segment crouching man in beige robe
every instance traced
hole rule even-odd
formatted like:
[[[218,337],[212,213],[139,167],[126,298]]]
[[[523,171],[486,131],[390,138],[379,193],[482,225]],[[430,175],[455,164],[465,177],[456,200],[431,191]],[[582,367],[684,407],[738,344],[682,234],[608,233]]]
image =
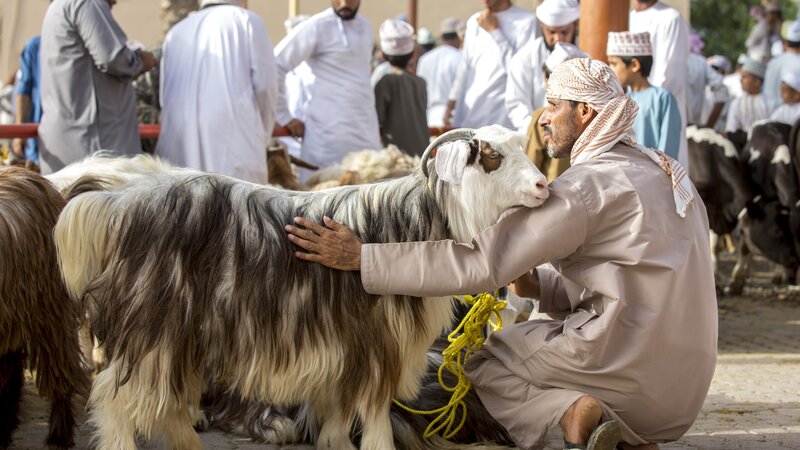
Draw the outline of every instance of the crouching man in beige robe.
[[[467,362],[467,372],[487,409],[508,431],[520,448],[539,448],[550,426],[561,425],[568,448],[613,449],[621,432],[621,448],[657,448],[657,443],[677,440],[689,429],[704,402],[715,367],[717,342],[717,311],[705,209],[683,168],[672,158],[634,143],[631,127],[638,109],[605,63],[589,59],[573,59],[558,66],[551,76],[546,94],[549,105],[540,120],[550,153],[557,158],[570,157],[573,166],[551,184],[549,200],[537,209],[520,208],[503,216],[498,223],[476,236],[470,246],[447,241],[394,244],[361,244],[348,228],[327,220],[327,228],[296,218],[302,228],[287,226],[292,241],[311,253],[298,253],[298,257],[344,270],[361,270],[363,287],[373,294],[403,294],[425,297],[490,291],[511,282],[518,293],[540,299],[540,312],[559,313],[564,320],[529,320],[494,333],[481,351]],[[535,269],[548,261],[553,267]]]

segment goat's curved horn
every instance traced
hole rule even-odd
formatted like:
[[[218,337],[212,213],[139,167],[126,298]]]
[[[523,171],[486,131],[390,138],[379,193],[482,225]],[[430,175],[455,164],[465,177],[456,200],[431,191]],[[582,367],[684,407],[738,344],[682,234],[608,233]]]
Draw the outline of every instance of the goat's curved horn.
[[[429,176],[427,164],[429,158],[434,149],[447,142],[450,142],[458,140],[471,140],[475,134],[475,130],[470,128],[457,128],[459,129],[454,129],[443,134],[436,138],[426,149],[421,159],[421,166],[423,173],[427,178]]]

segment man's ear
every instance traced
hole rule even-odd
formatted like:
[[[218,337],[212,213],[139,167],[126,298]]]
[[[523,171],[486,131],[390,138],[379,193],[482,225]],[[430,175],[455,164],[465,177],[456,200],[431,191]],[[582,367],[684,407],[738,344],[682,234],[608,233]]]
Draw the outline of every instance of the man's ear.
[[[588,103],[582,102],[578,104],[577,110],[579,119],[584,128],[593,120],[597,113],[594,109],[589,106]]]

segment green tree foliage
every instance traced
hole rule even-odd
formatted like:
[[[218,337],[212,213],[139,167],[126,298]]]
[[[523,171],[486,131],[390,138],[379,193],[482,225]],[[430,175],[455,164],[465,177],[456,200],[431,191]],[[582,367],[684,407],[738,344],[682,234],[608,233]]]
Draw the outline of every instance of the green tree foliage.
[[[724,55],[734,62],[739,55],[745,52],[744,43],[755,22],[749,15],[749,10],[751,6],[759,4],[760,0],[691,0],[691,27],[693,31],[701,36],[705,43],[704,54],[708,56],[716,54]],[[784,20],[794,20],[797,12],[797,4],[792,0],[781,0]]]

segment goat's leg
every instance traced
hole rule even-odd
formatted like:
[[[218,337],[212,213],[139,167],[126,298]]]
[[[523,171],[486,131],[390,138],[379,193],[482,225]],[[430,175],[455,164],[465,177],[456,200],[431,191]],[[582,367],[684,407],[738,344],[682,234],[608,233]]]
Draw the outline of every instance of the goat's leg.
[[[323,422],[316,445],[316,449],[333,450],[356,450],[349,437],[349,432],[353,418],[344,416],[338,405],[327,405],[322,411],[321,418]]]
[[[12,439],[12,435],[19,423],[18,413],[24,381],[23,372],[24,368],[25,354],[20,350],[6,353],[0,357],[0,449],[6,449],[11,445]]]
[[[383,401],[370,402],[364,410],[360,411],[363,422],[363,431],[360,449],[365,450],[394,450],[392,427],[390,419],[390,408],[389,399]]]
[[[175,450],[189,450],[202,449],[203,445],[194,427],[200,408],[200,398],[204,385],[200,376],[191,376],[184,387],[184,391],[180,397],[173,395],[169,397],[169,404],[165,406],[164,419],[161,423],[163,432],[166,438],[168,448]]]
[[[134,438],[136,430],[132,412],[128,407],[134,407],[130,387],[133,380],[117,388],[116,381],[119,377],[119,361],[112,360],[108,368],[97,375],[93,384],[89,401],[90,414],[89,421],[93,428],[93,435],[92,440],[98,449],[137,450]]]

